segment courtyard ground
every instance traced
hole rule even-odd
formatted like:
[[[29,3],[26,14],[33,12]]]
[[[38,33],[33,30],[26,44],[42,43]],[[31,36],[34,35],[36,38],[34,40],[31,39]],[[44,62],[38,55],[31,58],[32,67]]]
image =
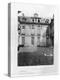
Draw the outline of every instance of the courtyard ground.
[[[54,61],[53,60],[54,57],[53,54],[54,51],[52,50],[54,50],[53,47],[37,47],[36,51],[34,47],[34,49],[32,48],[28,48],[30,49],[24,48],[25,49],[22,48],[20,52],[19,50],[18,57],[18,66],[28,66],[41,65],[52,65]],[[23,49],[23,50],[22,51],[22,49]],[[26,51],[26,49],[27,49],[27,50]],[[30,50],[30,51],[29,52],[29,50]]]

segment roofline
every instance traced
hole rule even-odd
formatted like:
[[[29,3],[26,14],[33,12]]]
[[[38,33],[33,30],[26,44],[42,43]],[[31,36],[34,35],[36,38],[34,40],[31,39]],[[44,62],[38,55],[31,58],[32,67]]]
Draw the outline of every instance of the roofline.
[[[47,17],[42,18],[44,17],[38,17],[40,16],[36,17],[32,16],[33,17],[25,16],[17,16],[20,17],[28,18],[32,18],[43,19],[41,18],[46,19],[52,19],[51,17],[49,18],[50,17],[45,18]]]
[[[19,21],[21,25],[22,24],[30,24],[41,25],[51,25],[48,23],[42,23],[30,22],[23,22]]]

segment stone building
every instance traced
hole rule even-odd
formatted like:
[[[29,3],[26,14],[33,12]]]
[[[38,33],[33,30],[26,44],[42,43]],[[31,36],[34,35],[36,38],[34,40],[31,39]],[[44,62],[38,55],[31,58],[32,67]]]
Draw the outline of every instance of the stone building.
[[[39,17],[37,13],[35,13],[33,17],[24,16],[24,13],[22,16],[18,16],[18,45],[22,47],[25,46],[34,46],[32,47],[37,46],[46,46],[46,31],[49,26],[50,26],[51,20],[52,19],[46,18],[48,19]]]

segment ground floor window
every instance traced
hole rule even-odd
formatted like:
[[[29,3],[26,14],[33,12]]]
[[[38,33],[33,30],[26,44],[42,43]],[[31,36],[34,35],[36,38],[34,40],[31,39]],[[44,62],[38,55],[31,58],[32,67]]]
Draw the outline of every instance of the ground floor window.
[[[34,44],[34,37],[31,37],[31,42],[33,46]]]

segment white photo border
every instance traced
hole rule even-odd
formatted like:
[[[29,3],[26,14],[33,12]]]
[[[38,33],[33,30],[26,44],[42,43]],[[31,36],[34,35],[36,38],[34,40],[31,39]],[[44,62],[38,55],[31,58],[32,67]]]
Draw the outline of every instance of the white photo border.
[[[11,77],[20,76],[25,76],[38,75],[46,75],[53,74],[57,74],[58,70],[58,28],[57,30],[58,24],[58,13],[57,6],[53,5],[42,5],[44,6],[48,6],[46,7],[51,6],[55,9],[54,12],[54,17],[55,15],[54,20],[54,64],[52,65],[46,65],[32,66],[22,66],[18,67],[17,64],[17,59],[18,61],[17,57],[18,53],[17,51],[18,41],[18,34],[17,30],[18,22],[18,13],[17,13],[19,9],[20,11],[19,5],[22,3],[11,3],[11,75],[10,73]],[[30,4],[28,3],[26,4],[25,2],[25,5]]]

